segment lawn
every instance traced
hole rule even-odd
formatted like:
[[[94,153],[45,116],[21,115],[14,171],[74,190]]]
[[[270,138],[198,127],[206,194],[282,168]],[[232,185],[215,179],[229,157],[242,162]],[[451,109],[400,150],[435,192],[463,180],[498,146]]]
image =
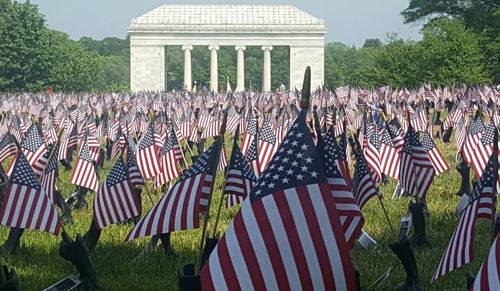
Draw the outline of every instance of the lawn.
[[[201,233],[199,229],[179,232],[172,234],[172,243],[179,256],[175,258],[167,256],[159,249],[141,257],[137,257],[149,241],[148,237],[125,243],[124,238],[132,228],[132,224],[122,224],[105,228],[96,249],[90,254],[97,270],[99,281],[105,290],[177,290],[177,269],[182,265],[196,262]],[[465,290],[465,274],[467,270],[477,272],[491,245],[491,221],[479,220],[475,228],[474,252],[475,260],[471,263],[431,284],[431,279],[459,218],[453,213],[459,198],[455,194],[460,185],[460,178],[455,168],[455,146],[453,138],[452,143],[444,144],[436,140],[437,145],[450,165],[450,169],[436,178],[428,193],[428,208],[430,216],[427,222],[427,232],[430,246],[424,249],[414,249],[419,270],[420,281],[425,290]],[[59,256],[58,249],[61,238],[49,234],[36,231],[26,231],[22,238],[22,252],[11,256],[1,255],[1,262],[15,268],[19,276],[22,290],[39,290],[45,288],[70,274],[78,274],[72,265]],[[398,259],[388,248],[388,244],[396,239],[391,233],[378,199],[371,199],[363,210],[366,222],[364,228],[378,243],[377,247],[366,250],[357,244],[351,252],[352,260],[361,273],[362,286],[365,290],[388,269],[393,268],[389,277],[378,289],[383,290],[392,290],[397,283],[404,280],[405,273]],[[398,227],[400,218],[407,212],[408,198],[390,199],[397,183],[392,180],[386,185],[381,186],[380,190],[383,195],[389,216],[394,226]],[[91,223],[92,213],[91,205],[94,195],[86,195],[89,206],[88,210],[73,211],[74,224],[65,226],[68,232],[74,238],[77,233],[84,234]],[[212,219],[208,229],[212,234],[217,206],[221,198],[222,174],[219,172],[212,202],[211,215]],[[69,184],[70,171],[64,171],[61,167],[57,185],[65,197],[70,196],[75,186]],[[237,211],[237,207],[230,209],[223,208],[218,231],[223,232]],[[148,185],[154,202],[159,200],[162,194]],[[4,242],[8,233],[8,228],[0,226],[0,241]],[[100,175],[101,184],[111,165],[107,161]],[[143,197],[144,212],[152,206],[148,197]],[[230,150],[231,142],[226,139],[226,148]]]

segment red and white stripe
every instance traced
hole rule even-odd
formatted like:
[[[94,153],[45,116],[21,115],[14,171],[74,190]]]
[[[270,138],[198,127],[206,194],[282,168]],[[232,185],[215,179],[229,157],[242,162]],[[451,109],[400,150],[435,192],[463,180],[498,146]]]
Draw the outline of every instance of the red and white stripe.
[[[492,245],[486,259],[481,266],[479,270],[473,285],[470,291],[481,291],[500,290],[500,235],[497,236]]]
[[[245,200],[242,206],[202,269],[201,282],[205,290],[290,290],[294,289],[311,290],[355,290],[356,286],[348,249],[344,239],[344,234],[339,223],[338,214],[328,185],[311,184],[274,193],[255,201]]]
[[[205,173],[194,176],[175,184],[162,198],[141,220],[128,235],[126,239],[129,241],[141,237],[172,232],[182,230],[193,229],[199,227],[199,214],[203,205],[205,209],[208,203],[208,192],[212,183],[213,176]]]

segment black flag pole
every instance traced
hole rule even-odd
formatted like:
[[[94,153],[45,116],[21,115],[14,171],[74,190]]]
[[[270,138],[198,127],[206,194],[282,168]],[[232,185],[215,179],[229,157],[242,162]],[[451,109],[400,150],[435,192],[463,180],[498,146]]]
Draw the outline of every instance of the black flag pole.
[[[494,241],[497,235],[496,218],[496,209],[497,199],[496,199],[498,179],[498,168],[499,164],[498,155],[498,130],[496,126],[495,127],[493,142],[493,153],[491,153],[495,156],[494,160],[493,171],[493,179],[494,183],[492,189],[493,189],[492,198],[492,213],[491,217],[492,223],[492,227],[491,231],[492,237],[492,241]]]

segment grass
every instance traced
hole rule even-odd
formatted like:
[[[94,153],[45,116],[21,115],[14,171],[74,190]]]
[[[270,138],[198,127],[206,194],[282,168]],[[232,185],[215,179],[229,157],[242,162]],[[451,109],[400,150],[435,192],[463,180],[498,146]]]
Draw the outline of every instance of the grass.
[[[148,242],[149,238],[138,239],[131,242],[124,242],[125,237],[133,227],[130,223],[105,227],[96,249],[90,254],[98,273],[98,279],[105,290],[177,290],[177,269],[184,264],[196,262],[201,233],[199,229],[179,232],[172,234],[172,243],[180,257],[175,258],[166,256],[161,250],[157,250],[139,259],[134,260]],[[431,216],[427,221],[427,231],[430,247],[423,249],[415,249],[421,284],[425,290],[464,290],[466,270],[470,270],[475,274],[486,256],[491,244],[490,231],[491,221],[479,220],[476,224],[474,246],[475,261],[447,275],[432,284],[430,282],[441,257],[458,221],[458,217],[453,214],[454,209],[459,200],[455,193],[460,187],[460,178],[455,169],[455,146],[454,142],[446,144],[436,141],[439,148],[450,165],[450,170],[436,177],[428,193],[428,208]],[[23,290],[40,290],[56,282],[67,275],[78,273],[71,264],[60,257],[58,253],[60,238],[46,233],[27,230],[22,238],[22,251],[14,255],[0,255],[1,262],[16,269]],[[361,281],[364,289],[368,289],[371,283],[384,273],[388,268],[392,268],[391,274],[386,282],[378,290],[392,290],[396,284],[404,280],[405,273],[398,259],[388,248],[388,243],[394,240],[379,203],[376,199],[371,199],[363,210],[366,222],[364,229],[379,242],[377,247],[366,250],[357,245],[351,252],[352,260],[361,273]],[[392,180],[388,184],[381,187],[388,213],[393,225],[397,228],[400,218],[407,212],[408,198],[390,199],[397,183]],[[91,205],[94,195],[87,195],[89,210],[73,211],[74,224],[65,226],[73,238],[77,233],[84,234],[88,228],[92,217]],[[57,185],[65,197],[70,196],[75,186],[69,184],[70,171],[64,171],[61,167]],[[222,174],[218,173],[211,212],[212,221],[208,228],[212,234],[217,206],[221,198]],[[237,211],[237,207],[230,209],[223,208],[218,231],[222,234]],[[8,233],[8,228],[0,226],[0,241],[4,242]],[[107,162],[100,174],[102,184],[111,164]],[[145,196],[143,200],[144,213],[152,206]],[[161,197],[158,190],[150,192],[154,201],[158,201]],[[227,149],[231,148],[231,140],[226,140]]]

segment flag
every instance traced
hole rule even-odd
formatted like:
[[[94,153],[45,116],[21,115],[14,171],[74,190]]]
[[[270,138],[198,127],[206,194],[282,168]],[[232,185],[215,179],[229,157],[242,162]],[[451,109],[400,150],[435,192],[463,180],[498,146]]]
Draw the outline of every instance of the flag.
[[[334,148],[339,146],[336,143],[333,133],[327,132],[324,139],[321,135],[318,136],[317,149],[323,162],[323,164],[327,181],[330,186],[332,195],[334,199],[336,208],[338,212],[340,223],[344,232],[345,239],[349,247],[352,248],[356,240],[361,233],[362,228],[364,224],[364,218],[358,205],[357,205],[352,192],[351,184],[347,182],[338,166],[338,163],[344,163],[340,160],[338,152]],[[297,156],[300,157],[302,154],[298,152]]]
[[[268,164],[271,160],[277,150],[278,144],[276,140],[276,135],[271,126],[270,122],[266,120],[263,124],[262,128],[259,132],[258,137],[259,146],[258,151],[260,168],[260,172],[263,172],[266,168]]]
[[[53,203],[43,190],[26,158],[21,151],[16,158],[12,173],[5,194],[0,212],[0,224],[6,226],[25,229],[25,228],[44,231],[52,233],[56,235],[59,233],[61,226],[61,220]]]
[[[84,136],[81,144],[81,148],[78,159],[72,173],[70,177],[70,183],[76,185],[87,188],[95,192],[99,191],[98,190],[98,180],[96,172],[96,168],[93,160],[90,154],[86,136]]]
[[[356,197],[356,202],[360,209],[362,209],[369,199],[370,199],[376,195],[378,195],[378,190],[372,177],[367,167],[366,162],[361,152],[355,151],[356,160],[354,176],[352,181],[354,193],[355,199]]]
[[[148,129],[139,142],[139,144],[136,153],[137,163],[140,170],[143,178],[147,180],[159,174],[161,170],[158,159],[158,154],[159,150],[155,142],[155,132],[154,125],[151,123]]]
[[[57,143],[52,145],[50,149],[46,152],[45,157],[48,161],[47,165],[40,179],[40,183],[46,194],[52,201],[56,201],[55,198],[56,185],[57,171],[58,159],[57,157],[58,147]],[[52,155],[50,158],[49,156],[52,151]]]
[[[424,132],[422,140],[420,141],[423,147],[427,154],[427,155],[435,170],[435,175],[437,176],[444,172],[444,171],[448,170],[449,166],[439,150],[436,146],[431,136],[428,132]]]
[[[391,132],[388,125],[382,130],[381,134],[380,145],[380,150],[381,172],[395,179],[398,179],[401,158],[401,154],[396,147],[394,140],[395,136]]]
[[[16,154],[17,150],[17,147],[10,133],[9,132],[5,133],[5,134],[0,142],[0,163],[4,162],[6,159],[12,155]]]
[[[476,118],[470,121],[469,125],[467,129],[465,138],[462,150],[463,158],[467,163],[472,164],[472,159],[476,146],[480,140],[482,136],[484,129],[484,125],[482,119],[477,115]]]
[[[47,152],[47,148],[42,139],[42,136],[38,127],[34,124],[32,124],[27,131],[26,136],[23,140],[20,145],[23,152],[37,177],[41,176],[45,167],[47,164],[47,158],[43,156]]]
[[[109,225],[119,223],[139,215],[139,210],[138,202],[133,194],[129,180],[129,173],[127,167],[125,166],[122,156],[115,163],[104,183],[99,189],[93,201],[94,217],[93,221],[95,222],[97,228],[101,229]]]
[[[479,291],[500,290],[500,235],[497,236],[492,245],[488,255],[485,261],[481,266],[476,277],[473,285],[470,291]]]
[[[376,124],[374,123],[367,124],[365,120],[366,137],[365,135],[366,142],[366,146],[362,149],[364,153],[366,162],[371,171],[373,175],[374,182],[381,182],[382,178],[381,170],[380,149],[380,141],[378,129]]]
[[[495,171],[498,171],[497,152],[494,152],[490,157],[488,163],[484,172],[480,179],[479,183],[476,183],[471,194],[470,202],[463,212],[449,243],[442,257],[436,272],[433,278],[435,280],[448,273],[457,269],[473,260],[473,247],[475,223],[476,218],[484,218],[491,219],[493,203],[493,192]]]
[[[401,160],[399,175],[400,184],[407,193],[415,195],[418,195],[419,198],[423,199],[433,180],[435,172],[434,168],[426,153],[425,149],[419,141],[417,133],[416,133],[410,123],[410,125],[404,139],[404,143]]]
[[[302,111],[278,151],[248,197],[202,268],[201,275],[201,284],[205,290],[289,290],[293,289],[314,290],[326,289],[355,290],[356,286],[348,248],[340,224],[333,197],[325,176],[323,166],[305,122],[306,109]]]
[[[176,157],[175,145],[177,144],[177,141],[174,130],[172,129],[166,140],[164,145],[160,154],[160,163],[161,171],[155,178],[155,186],[158,187],[176,178],[181,174],[180,167],[178,161]]]
[[[130,147],[127,151],[127,162],[126,164],[128,169],[130,182],[133,186],[144,185],[145,183],[141,173],[140,172],[134,157],[134,152]]]
[[[227,195],[226,207],[230,207],[242,202],[246,198],[253,188],[253,186],[257,179],[250,167],[248,162],[241,152],[235,138],[232,152],[223,193]]]
[[[211,188],[213,185],[213,178],[216,156],[220,151],[221,140],[217,139],[197,160],[187,171],[183,173],[177,182],[136,225],[128,235],[126,240],[132,240],[141,237],[152,235],[161,234],[182,230],[197,228],[199,227],[199,215],[200,211],[206,211]]]
[[[492,123],[490,123],[483,133],[479,141],[476,145],[475,151],[472,151],[471,158],[471,165],[475,172],[476,177],[480,177],[488,161],[489,157],[493,151],[493,142],[496,126]]]

